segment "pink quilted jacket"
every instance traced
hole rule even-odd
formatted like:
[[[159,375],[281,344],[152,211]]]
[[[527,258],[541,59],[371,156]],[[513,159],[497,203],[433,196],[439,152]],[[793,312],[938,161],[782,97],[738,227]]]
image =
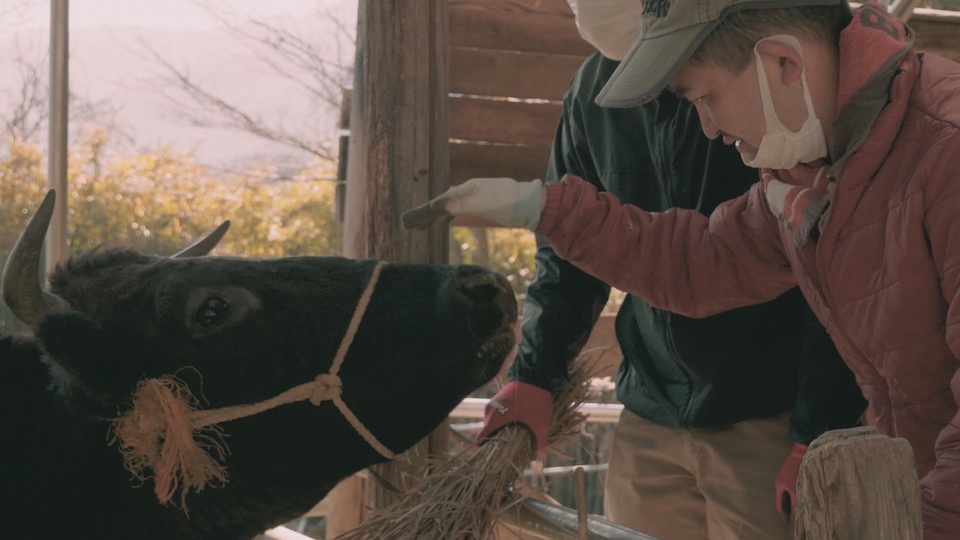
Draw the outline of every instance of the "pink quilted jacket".
[[[654,215],[626,205],[572,175],[550,186],[538,232],[546,237],[561,256],[616,287],[646,299],[656,306],[690,316],[702,316],[769,300],[798,283],[857,378],[881,433],[907,439],[912,446],[922,487],[925,539],[960,539],[960,291],[960,65],[941,58],[908,52],[890,88],[890,101],[872,124],[867,141],[848,157],[839,173],[819,239],[797,247],[791,234],[772,213],[761,182],[741,197],[722,205],[708,218],[691,211],[672,210]]]

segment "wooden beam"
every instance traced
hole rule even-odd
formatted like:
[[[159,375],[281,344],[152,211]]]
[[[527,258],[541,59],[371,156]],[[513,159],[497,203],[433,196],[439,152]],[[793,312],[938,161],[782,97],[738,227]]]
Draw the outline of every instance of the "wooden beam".
[[[360,0],[358,15],[357,52],[350,118],[351,134],[348,161],[348,184],[344,239],[344,254],[356,258],[368,257],[398,262],[445,263],[448,257],[448,227],[438,226],[425,231],[406,231],[400,224],[401,212],[440,194],[447,188],[449,175],[448,86],[447,0]],[[392,461],[371,468],[378,480],[369,482],[366,489],[368,500],[354,503],[382,509],[397,499],[398,495],[416,483],[427,473],[430,460],[444,458],[447,451],[448,424],[444,423],[423,441]]]
[[[960,13],[916,8],[908,24],[914,31],[916,35],[915,48],[919,51],[935,53],[960,63]]]
[[[449,0],[450,28],[450,44],[454,46],[577,55],[583,56],[594,52],[594,48],[582,39],[577,31],[573,14],[565,0]]]
[[[367,12],[358,30],[359,64],[352,99],[350,161],[359,154],[359,161],[353,169],[348,168],[348,183],[356,176],[365,175],[366,192],[364,209],[353,209],[363,214],[366,228],[364,249],[356,249],[355,256],[380,258],[391,261],[427,263],[444,263],[447,259],[446,231],[439,229],[425,231],[407,231],[401,227],[399,217],[402,211],[440,194],[447,188],[449,172],[448,135],[448,65],[446,53],[446,0],[402,0],[387,2],[364,0],[360,5]],[[364,137],[358,150],[352,139],[356,130]]]
[[[562,109],[561,105],[556,103],[529,103],[501,100],[451,97],[449,104],[449,134],[452,139],[490,142],[537,147],[551,147],[555,128],[559,120]]]
[[[582,55],[565,55],[454,47],[451,51],[450,91],[456,94],[494,96],[561,101],[565,90],[571,78],[586,58]]]
[[[362,502],[366,500],[366,484],[367,480],[363,474],[354,474],[340,482],[321,503],[322,507],[313,509],[320,515],[325,515],[325,535],[329,538],[335,538],[355,528],[367,518],[367,505]],[[318,513],[325,510],[325,514]]]
[[[338,119],[337,126],[339,130],[350,130],[350,116],[352,104],[352,96],[353,88],[343,88]]]
[[[905,23],[911,18],[914,8],[918,7],[921,1],[922,0],[893,0],[888,7],[888,11]]]
[[[450,144],[451,167],[450,172],[450,185],[457,185],[471,178],[480,177],[508,177],[523,181],[544,177],[551,147],[546,145],[533,147],[525,146],[508,146],[463,142]]]
[[[68,194],[68,162],[69,54],[69,0],[50,0],[50,47],[49,51],[50,81],[48,127],[48,148],[47,187],[56,191],[53,214],[47,231],[43,254],[43,276],[48,276],[56,266],[66,261],[68,253],[67,249]],[[41,280],[46,283],[45,277]]]

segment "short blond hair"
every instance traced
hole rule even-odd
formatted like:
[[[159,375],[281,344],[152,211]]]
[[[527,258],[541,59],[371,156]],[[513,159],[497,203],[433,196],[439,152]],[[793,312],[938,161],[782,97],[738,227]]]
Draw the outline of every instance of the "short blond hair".
[[[772,35],[787,33],[838,46],[840,33],[851,21],[852,15],[849,5],[844,1],[837,5],[778,8],[749,9],[729,14],[705,39],[689,60],[696,65],[715,64],[736,74],[742,72],[751,62],[753,49],[757,42]]]

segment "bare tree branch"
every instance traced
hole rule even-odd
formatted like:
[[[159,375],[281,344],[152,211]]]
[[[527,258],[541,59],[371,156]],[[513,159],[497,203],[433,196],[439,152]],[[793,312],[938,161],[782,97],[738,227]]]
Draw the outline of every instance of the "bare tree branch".
[[[186,103],[170,90],[158,89],[162,96],[176,106],[175,114],[192,125],[200,127],[237,130],[308,152],[322,159],[332,159],[334,155],[330,147],[322,143],[297,137],[284,130],[269,126],[263,119],[252,116],[239,107],[205,89],[191,77],[187,71],[179,69],[166,59],[142,39],[140,44],[167,73],[176,84],[176,89],[184,94],[192,100]]]
[[[302,90],[312,103],[308,110],[337,112],[341,101],[343,87],[352,80],[352,61],[343,61],[345,47],[354,47],[352,33],[330,8],[317,9],[316,16],[322,23],[311,24],[315,28],[333,28],[315,39],[305,37],[279,20],[269,21],[239,10],[227,3],[208,0],[193,0],[194,4],[208,13],[264,67]],[[192,126],[239,131],[309,153],[323,160],[334,160],[337,148],[331,137],[335,127],[317,132],[316,125],[310,125],[306,135],[296,133],[295,129],[283,125],[281,119],[266,119],[255,114],[248,108],[210,88],[183,68],[176,65],[143,40],[139,43],[147,56],[163,72],[157,84],[152,85],[173,107],[173,115]]]
[[[13,61],[16,65],[19,77],[15,83],[16,89],[7,93],[7,102],[11,104],[7,110],[0,110],[0,118],[5,134],[16,139],[29,140],[36,138],[46,129],[49,116],[49,49],[44,49],[36,54],[35,58],[28,58],[21,43],[17,40],[16,45],[17,49]],[[89,100],[71,92],[69,96],[69,119],[71,123],[83,123],[92,122],[108,124],[114,113],[106,99],[98,102]]]
[[[231,32],[234,38],[243,45],[267,67],[283,77],[295,82],[317,99],[332,107],[339,107],[343,84],[352,79],[352,67],[341,63],[343,42],[354,45],[354,39],[335,13],[327,7],[318,8],[317,19],[323,21],[323,27],[331,26],[335,29],[334,36],[328,36],[334,50],[302,38],[294,31],[277,23],[256,18],[226,5],[208,0],[193,0],[199,6]]]
[[[18,46],[18,51],[14,61],[17,66],[20,78],[19,88],[10,96],[13,104],[9,111],[0,111],[0,115],[6,132],[12,137],[25,140],[31,139],[41,131],[49,115],[47,77],[41,75],[40,71],[47,64],[43,61],[28,61]]]

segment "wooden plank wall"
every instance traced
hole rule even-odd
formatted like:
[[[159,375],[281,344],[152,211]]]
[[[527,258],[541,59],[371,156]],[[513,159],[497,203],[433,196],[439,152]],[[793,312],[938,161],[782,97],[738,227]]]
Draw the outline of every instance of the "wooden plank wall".
[[[563,93],[570,78],[593,48],[579,37],[567,0],[449,0],[450,58],[450,184],[455,185],[476,176],[507,176],[523,180],[542,178],[546,167],[554,129],[559,118]]]
[[[921,8],[916,8],[907,24],[914,30],[916,37],[915,45],[918,50],[935,53],[960,63],[960,12],[954,12]]]

